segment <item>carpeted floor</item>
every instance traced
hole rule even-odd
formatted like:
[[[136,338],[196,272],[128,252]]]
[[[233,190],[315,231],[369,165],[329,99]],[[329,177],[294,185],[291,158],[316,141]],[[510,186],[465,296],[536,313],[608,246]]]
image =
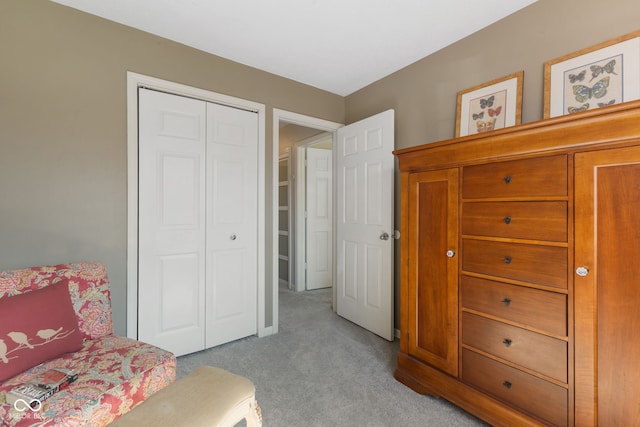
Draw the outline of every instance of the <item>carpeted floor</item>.
[[[439,426],[484,426],[485,424],[465,412],[443,400],[417,394],[393,378],[399,341],[391,343],[337,316],[331,309],[331,289],[295,293],[281,287],[280,294],[280,322],[278,334],[264,338],[250,337],[200,352],[178,358],[178,378],[186,375],[199,366],[206,364],[222,368],[246,377],[253,381],[256,387],[256,398],[262,410],[265,427],[320,426]]]

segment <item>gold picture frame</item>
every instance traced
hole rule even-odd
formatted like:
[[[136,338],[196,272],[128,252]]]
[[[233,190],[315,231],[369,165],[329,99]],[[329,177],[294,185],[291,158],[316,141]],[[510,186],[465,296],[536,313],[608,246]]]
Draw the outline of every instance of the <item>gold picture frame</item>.
[[[522,94],[524,71],[519,71],[508,75],[459,92],[457,96],[457,104],[455,133],[456,137],[476,134],[520,124],[521,120]]]
[[[544,106],[543,115],[544,119],[603,107],[640,98],[640,31],[636,31],[544,63]]]

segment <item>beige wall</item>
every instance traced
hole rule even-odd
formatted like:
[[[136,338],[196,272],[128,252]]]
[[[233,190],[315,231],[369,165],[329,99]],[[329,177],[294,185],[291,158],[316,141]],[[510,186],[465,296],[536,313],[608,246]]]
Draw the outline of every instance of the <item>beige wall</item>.
[[[295,144],[304,140],[323,133],[324,131],[289,123],[281,127],[279,133],[279,150],[281,153],[291,149]]]
[[[524,69],[523,112],[521,120],[525,123],[541,119],[543,108],[543,66],[545,62],[640,29],[640,3],[636,0],[540,0],[535,3],[487,28],[482,30],[359,91],[346,97],[347,124],[393,107],[396,111],[396,148],[403,148],[454,137],[457,92]]]
[[[106,264],[112,283],[115,330],[124,334],[126,322],[126,229],[127,207],[126,71],[131,71],[266,104],[267,108],[267,177],[272,177],[272,107],[338,122],[344,122],[344,98],[263,72],[44,0],[1,0],[0,5],[0,270],[37,265],[83,260],[99,260]],[[268,217],[266,246],[267,260],[271,259],[271,184],[268,178],[266,196]],[[267,287],[271,287],[272,265],[267,261]],[[271,301],[268,301],[267,326],[271,324]]]

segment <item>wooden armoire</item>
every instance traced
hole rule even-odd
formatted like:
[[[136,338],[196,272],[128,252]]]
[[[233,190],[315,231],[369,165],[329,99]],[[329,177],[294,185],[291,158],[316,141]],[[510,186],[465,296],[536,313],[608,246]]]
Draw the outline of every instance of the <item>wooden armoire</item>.
[[[395,378],[418,392],[442,397],[493,425],[623,426],[640,424],[640,100],[494,131],[395,151],[401,175],[400,348]]]

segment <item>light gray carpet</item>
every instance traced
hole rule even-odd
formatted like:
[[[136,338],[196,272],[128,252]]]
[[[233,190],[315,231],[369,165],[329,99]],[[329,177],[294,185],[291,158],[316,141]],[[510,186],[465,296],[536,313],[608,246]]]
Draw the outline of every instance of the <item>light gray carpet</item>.
[[[399,341],[391,343],[337,316],[331,309],[331,289],[302,292],[298,293],[280,288],[280,322],[278,334],[264,338],[250,337],[200,352],[178,358],[178,378],[183,377],[201,365],[217,366],[248,378],[256,385],[256,398],[262,410],[265,427],[319,426],[485,426],[482,422],[445,401],[416,393],[393,378]]]

